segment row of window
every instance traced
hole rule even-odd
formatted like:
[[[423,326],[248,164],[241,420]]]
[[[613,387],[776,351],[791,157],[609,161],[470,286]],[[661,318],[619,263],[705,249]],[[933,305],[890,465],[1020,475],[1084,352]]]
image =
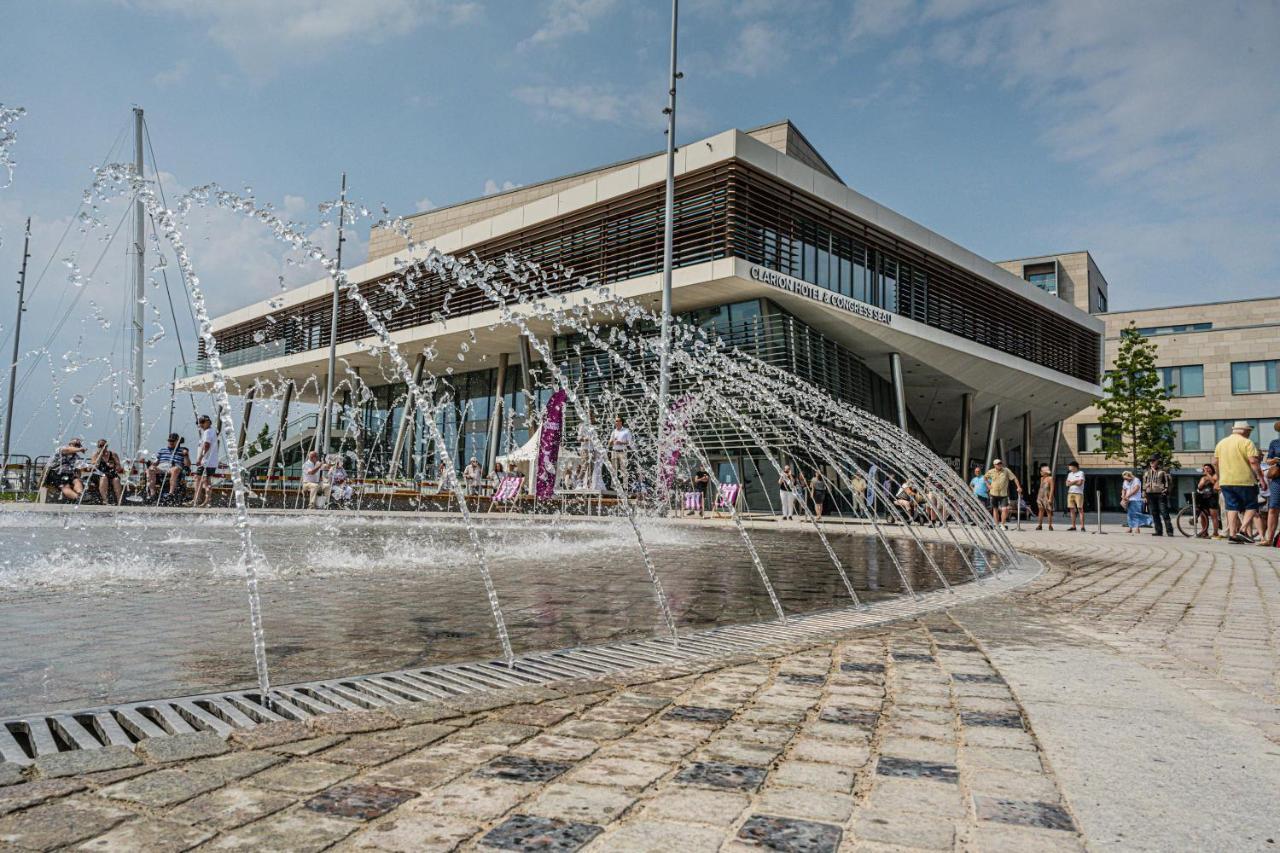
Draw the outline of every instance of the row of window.
[[[1175,334],[1189,332],[1209,331],[1213,328],[1213,322],[1198,322],[1200,323],[1179,324],[1151,327],[1141,327],[1137,329],[1138,333],[1145,337]]]
[[[1203,452],[1212,451],[1218,442],[1231,433],[1235,419],[1197,420],[1177,421],[1172,424],[1174,451]],[[1101,424],[1083,424],[1078,426],[1077,439],[1077,453],[1102,453],[1103,428]],[[1277,417],[1245,418],[1253,428],[1251,439],[1263,449],[1280,436],[1275,427]]]
[[[1245,362],[1232,362],[1231,367],[1231,394],[1280,393],[1280,359]],[[1181,365],[1156,368],[1164,385],[1172,398],[1204,397],[1204,365]]]

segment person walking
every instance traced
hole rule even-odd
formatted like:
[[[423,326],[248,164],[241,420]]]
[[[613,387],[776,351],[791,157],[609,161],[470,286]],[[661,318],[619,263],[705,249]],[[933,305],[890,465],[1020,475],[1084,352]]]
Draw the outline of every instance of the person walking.
[[[1273,424],[1273,431],[1279,436],[1270,442],[1264,456],[1267,461],[1274,458],[1280,458],[1280,419]]]
[[[796,483],[796,478],[790,465],[785,465],[779,478],[779,494],[782,511],[782,520],[787,521],[793,518],[795,509],[797,488]]]
[[[1222,527],[1219,509],[1220,495],[1218,484],[1217,472],[1213,464],[1207,463],[1202,466],[1202,474],[1196,485],[1196,505],[1200,532],[1196,534],[1197,538],[1221,538]],[[1210,532],[1210,523],[1212,523],[1212,532]]]
[[[1159,456],[1153,456],[1149,461],[1148,468],[1144,471],[1142,486],[1148,507],[1146,512],[1153,517],[1154,536],[1173,535],[1173,529],[1169,509],[1170,492],[1172,491],[1172,480],[1168,472],[1163,469]]]
[[[972,473],[973,475],[969,484],[973,495],[982,505],[985,509],[989,510],[990,506],[989,491],[986,479],[980,466],[974,466]]]
[[[198,508],[210,508],[212,498],[212,478],[217,475],[218,463],[218,436],[213,428],[211,418],[207,415],[201,415],[198,419],[197,424],[201,434],[198,444],[194,469],[195,477],[195,484],[193,496],[190,506]]]
[[[1085,516],[1084,507],[1085,485],[1085,475],[1077,462],[1073,461],[1068,464],[1068,473],[1066,477],[1068,510],[1071,522],[1070,531],[1078,530],[1085,533]],[[1079,527],[1077,527],[1077,515]]]
[[[828,488],[826,480],[821,471],[815,470],[809,484],[809,488],[815,517],[820,520],[823,516],[827,500]]]
[[[1258,489],[1265,489],[1265,482],[1260,463],[1260,451],[1250,438],[1252,427],[1248,421],[1239,420],[1234,422],[1231,435],[1226,436],[1216,445],[1214,453],[1214,464],[1218,474],[1218,483],[1227,511],[1227,535],[1230,542],[1238,544],[1246,544],[1252,541],[1246,533],[1256,513],[1258,505]]]
[[[1007,519],[1010,511],[1009,502],[1011,485],[1015,490],[1017,497],[1021,499],[1022,487],[1015,474],[1005,466],[1001,459],[994,459],[992,468],[985,473],[990,498],[992,515],[994,523],[1008,530]]]
[[[1121,503],[1126,512],[1127,534],[1132,534],[1145,523],[1144,502],[1142,488],[1142,482],[1129,471],[1124,471],[1122,476]]]
[[[691,481],[692,492],[696,495],[696,499],[697,513],[699,518],[704,517],[704,510],[705,504],[708,498],[708,492],[711,482],[709,473],[704,469],[700,468],[695,471]]]
[[[618,482],[615,483],[615,491],[620,492],[627,490],[628,477],[627,466],[628,456],[633,444],[632,432],[625,426],[623,418],[619,415],[615,419],[615,426],[610,438],[610,460],[614,475]]]
[[[1047,517],[1049,531],[1053,531],[1053,507],[1056,487],[1053,475],[1048,465],[1041,465],[1039,484],[1036,496],[1037,512],[1037,530],[1042,530],[1044,521]]]

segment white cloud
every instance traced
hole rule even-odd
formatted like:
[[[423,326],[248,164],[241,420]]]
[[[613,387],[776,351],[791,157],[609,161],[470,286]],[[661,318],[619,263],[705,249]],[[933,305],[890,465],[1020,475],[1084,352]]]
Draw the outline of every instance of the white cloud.
[[[521,185],[508,181],[504,181],[500,184],[495,180],[491,178],[485,181],[483,187],[483,194],[486,196],[508,191],[518,188]]]
[[[522,46],[545,44],[556,42],[568,37],[588,32],[593,22],[611,11],[616,4],[615,0],[551,0],[547,5],[546,17],[542,26],[523,42]]]
[[[157,73],[153,76],[152,81],[157,87],[164,88],[176,85],[184,81],[188,76],[191,68],[189,60],[184,58],[178,60],[170,67]]]
[[[881,38],[899,33],[911,23],[917,12],[916,0],[855,0],[848,24],[848,39],[855,43],[866,40]]]
[[[784,65],[788,59],[787,39],[779,37],[775,28],[762,22],[754,22],[746,25],[741,29],[733,43],[723,64],[724,69],[750,77],[754,77]]]
[[[437,205],[428,197],[424,197],[415,202],[415,210],[418,212],[425,212],[434,209]]]
[[[665,120],[661,112],[666,92],[659,87],[650,92],[624,92],[612,86],[598,86],[591,83],[572,86],[526,86],[516,89],[513,94],[520,101],[532,107],[541,115],[547,117],[562,117],[612,124],[646,127],[662,126]]]
[[[353,41],[373,43],[408,34],[427,23],[459,25],[477,18],[481,6],[474,2],[451,3],[446,0],[362,0],[358,3],[347,0],[273,0],[269,4],[255,0],[220,0],[195,4],[187,0],[123,0],[126,4],[143,10],[182,14],[207,26],[207,34],[217,44],[228,51],[245,71],[255,75],[266,74],[281,65],[302,62],[316,62],[328,59],[328,49]]]

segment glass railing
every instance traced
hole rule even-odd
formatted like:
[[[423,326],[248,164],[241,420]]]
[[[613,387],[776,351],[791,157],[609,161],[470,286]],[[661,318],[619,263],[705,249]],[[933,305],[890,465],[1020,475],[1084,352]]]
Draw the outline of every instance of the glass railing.
[[[276,339],[250,347],[220,354],[223,368],[231,368],[288,354],[288,350],[284,339]],[[210,372],[208,359],[200,359],[194,362],[184,364],[179,370],[179,379],[202,375]]]

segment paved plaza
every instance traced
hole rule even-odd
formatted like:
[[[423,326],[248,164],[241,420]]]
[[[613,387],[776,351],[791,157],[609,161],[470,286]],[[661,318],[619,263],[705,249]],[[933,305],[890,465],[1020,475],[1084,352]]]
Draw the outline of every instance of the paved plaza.
[[[903,621],[754,655],[441,703],[320,717],[308,723],[277,723],[234,734],[229,744],[207,733],[40,759],[32,769],[0,764],[0,848],[169,849],[414,850],[492,849],[690,851],[737,850],[1274,850],[1280,838],[1280,723],[1277,682],[1280,551],[1180,538],[1014,533],[1015,544],[1044,558],[1048,571],[1019,591]]]

